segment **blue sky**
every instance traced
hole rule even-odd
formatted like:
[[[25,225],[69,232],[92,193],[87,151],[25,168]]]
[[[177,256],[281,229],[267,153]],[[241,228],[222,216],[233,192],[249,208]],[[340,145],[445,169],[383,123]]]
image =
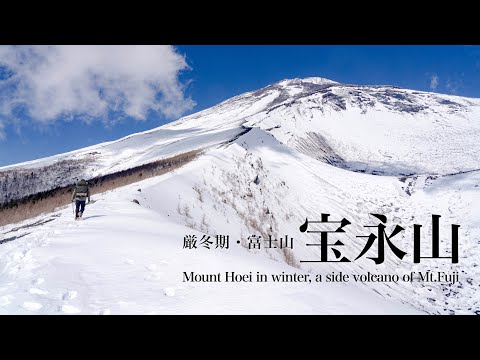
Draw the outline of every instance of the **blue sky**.
[[[99,47],[64,47],[60,49],[43,47],[0,47],[0,166],[48,156],[115,139],[162,125],[185,115],[205,109],[233,96],[262,87],[286,78],[318,76],[349,84],[385,84],[420,90],[471,97],[480,97],[480,46],[302,46],[263,46],[184,45],[151,49],[147,47],[139,49]],[[149,89],[151,83],[158,93],[152,94]]]

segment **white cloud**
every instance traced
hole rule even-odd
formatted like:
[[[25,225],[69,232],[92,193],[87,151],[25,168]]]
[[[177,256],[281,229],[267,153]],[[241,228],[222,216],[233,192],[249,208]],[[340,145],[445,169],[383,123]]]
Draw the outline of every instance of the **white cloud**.
[[[430,82],[430,88],[431,90],[435,90],[438,86],[439,82],[439,77],[435,74],[434,73],[431,77]]]
[[[129,116],[139,120],[144,120],[149,110],[157,111],[169,118],[177,118],[195,105],[194,101],[184,96],[184,87],[178,78],[180,71],[190,69],[184,58],[171,46],[149,46],[63,45],[61,46],[0,46],[0,67],[7,69],[11,76],[3,79],[0,72],[0,114],[6,117],[13,115],[14,110],[25,109],[32,119],[46,123],[75,116],[79,116],[85,119],[100,118],[113,121],[108,112],[113,111],[118,115]]]

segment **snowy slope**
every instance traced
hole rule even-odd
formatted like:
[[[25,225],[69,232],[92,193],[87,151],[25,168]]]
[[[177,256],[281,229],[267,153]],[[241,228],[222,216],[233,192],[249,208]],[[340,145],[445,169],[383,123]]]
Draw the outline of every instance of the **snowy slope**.
[[[207,164],[200,162],[174,174],[143,181],[102,195],[95,203],[88,205],[84,222],[74,222],[69,207],[47,217],[55,220],[33,228],[15,231],[19,235],[24,231],[30,233],[21,239],[2,244],[0,251],[0,314],[336,314],[378,314],[391,313],[415,314],[420,312],[400,301],[388,301],[358,286],[347,286],[343,284],[267,283],[197,283],[183,282],[183,272],[192,272],[200,274],[234,272],[238,274],[256,274],[307,273],[257,254],[253,255],[243,248],[231,242],[229,249],[182,249],[183,237],[188,234],[202,236],[200,232],[179,224],[179,214],[175,212],[176,199],[167,199],[167,204],[160,205],[153,196],[167,190],[183,193],[189,188],[192,173],[200,171]],[[134,198],[139,199],[140,206],[130,201]]]
[[[11,232],[19,223],[0,228],[2,238],[27,235],[0,245],[0,311],[27,313],[42,305],[38,312],[49,313],[75,311],[62,305],[71,305],[83,313],[98,313],[108,308],[114,313],[257,313],[403,313],[413,311],[445,314],[480,313],[478,240],[480,236],[480,171],[479,100],[402,89],[386,86],[353,86],[318,78],[286,80],[228,100],[214,107],[153,130],[55,157],[0,168],[0,181],[9,184],[1,175],[43,170],[44,176],[54,179],[58,163],[77,161],[86,178],[118,171],[195,149],[205,149],[204,155],[178,171],[100,195],[98,201],[87,209],[92,218],[80,224],[70,222],[70,209],[60,209],[48,223]],[[459,271],[460,282],[362,283],[306,285],[248,284],[244,287],[227,284],[198,284],[191,288],[180,283],[182,274],[187,268],[200,272],[244,271],[329,273],[342,271],[349,274],[405,274],[414,271]],[[306,263],[300,261],[320,258],[319,247],[306,245],[319,240],[298,230],[306,219],[319,220],[322,213],[331,214],[331,220],[347,219],[351,222],[342,238],[332,236],[332,241],[341,240],[344,244],[339,250],[352,261],[361,253],[367,241],[355,235],[369,235],[366,226],[379,224],[371,213],[387,215],[387,234],[398,224],[406,229],[391,241],[408,254],[400,261],[386,245],[385,263],[378,265],[366,257],[376,255],[376,245],[364,257],[349,263]],[[460,262],[454,265],[447,260],[426,260],[413,265],[413,224],[422,224],[422,253],[428,254],[432,213],[441,215],[440,227],[441,251],[449,248],[450,224],[460,224]],[[186,231],[197,236],[223,234],[242,241],[225,252],[204,249],[192,250],[180,249]],[[295,239],[295,249],[247,249],[246,238],[254,234],[265,237],[289,235]],[[42,186],[63,186],[80,175],[73,171]],[[76,301],[65,303],[60,294],[74,288],[78,284]],[[270,305],[233,300],[252,296],[270,299]],[[211,305],[217,293],[225,302],[217,308]],[[45,280],[45,287],[33,286],[39,273]],[[164,297],[165,287],[170,295],[174,291],[180,296]],[[140,201],[140,206],[130,202],[134,198]],[[38,288],[51,294],[39,294]]]

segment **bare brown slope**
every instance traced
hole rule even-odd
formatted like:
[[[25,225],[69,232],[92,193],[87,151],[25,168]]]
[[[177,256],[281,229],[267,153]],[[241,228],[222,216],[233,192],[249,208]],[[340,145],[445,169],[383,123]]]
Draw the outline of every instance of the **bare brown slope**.
[[[92,195],[100,193],[156,176],[169,172],[182,166],[193,160],[201,154],[201,150],[195,150],[178,155],[115,173],[88,179]],[[54,211],[56,208],[70,204],[73,189],[70,185],[66,187],[60,187],[47,191],[41,192],[31,195],[0,205],[0,226],[21,221],[46,213]]]

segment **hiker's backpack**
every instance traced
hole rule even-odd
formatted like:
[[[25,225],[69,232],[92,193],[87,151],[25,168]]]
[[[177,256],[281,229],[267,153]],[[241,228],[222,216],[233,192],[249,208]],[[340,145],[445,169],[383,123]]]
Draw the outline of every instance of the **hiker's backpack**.
[[[78,182],[76,186],[76,196],[81,197],[87,197],[88,191],[88,184],[85,180]]]

